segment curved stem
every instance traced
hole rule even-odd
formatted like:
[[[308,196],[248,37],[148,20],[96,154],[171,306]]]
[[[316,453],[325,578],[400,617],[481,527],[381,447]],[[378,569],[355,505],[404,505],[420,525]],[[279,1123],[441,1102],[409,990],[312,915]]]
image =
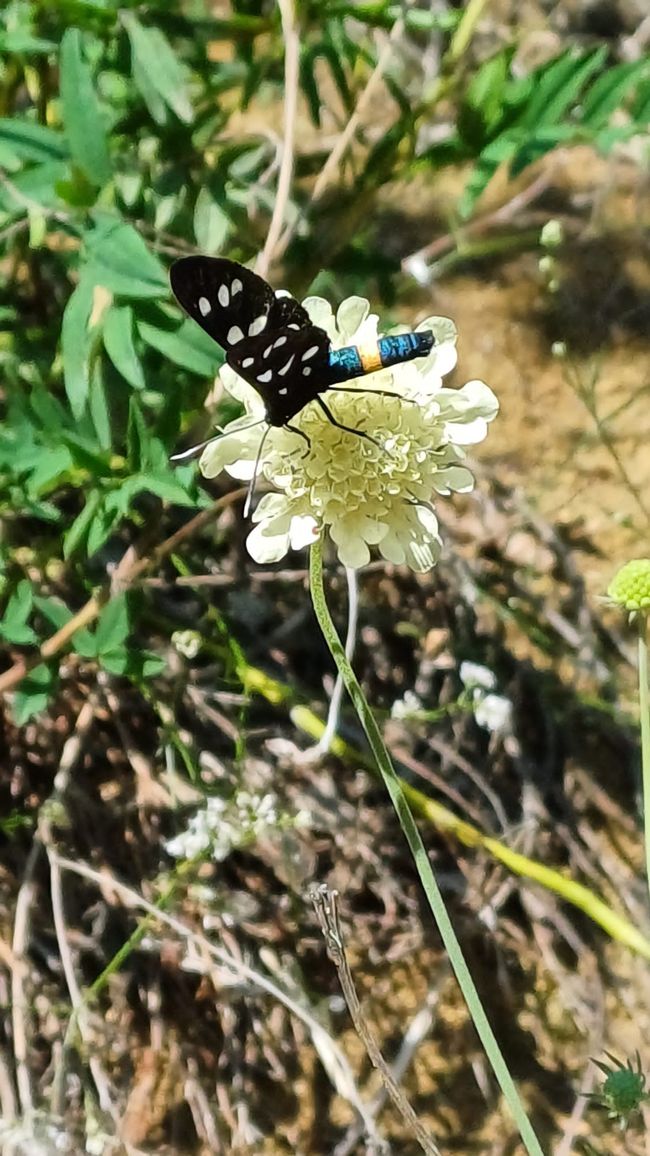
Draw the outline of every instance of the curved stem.
[[[337,731],[344,685],[342,676],[339,670],[331,697],[325,729],[320,739],[310,751],[315,756],[319,756],[328,752]],[[345,647],[345,653],[347,660],[351,663],[355,648],[358,619],[358,584],[355,570],[346,567],[346,574],[348,593],[348,617]]]
[[[362,725],[412,854],[425,893],[453,969],[493,1071],[509,1107],[529,1156],[543,1156],[542,1150],[490,1025],[462,952],[407,799],[376,722],[338,636],[328,608],[324,592],[322,564],[322,538],[310,548],[310,587],[315,613],[324,636]]]
[[[639,614],[638,623],[638,644],[639,690],[643,795],[645,851],[646,859],[647,885],[650,890],[650,697],[648,659],[647,620],[645,614]]]

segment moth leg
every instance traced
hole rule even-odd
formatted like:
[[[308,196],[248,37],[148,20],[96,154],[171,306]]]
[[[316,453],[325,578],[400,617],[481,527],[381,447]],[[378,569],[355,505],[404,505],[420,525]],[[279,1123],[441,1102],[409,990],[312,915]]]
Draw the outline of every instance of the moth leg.
[[[305,456],[310,451],[311,447],[311,440],[302,430],[297,427],[293,425],[289,422],[284,423],[284,428],[285,428],[298,435],[302,438],[307,442],[307,449],[303,456]]]
[[[367,432],[356,428],[347,426],[337,421],[329,408],[321,397],[317,396],[315,400],[326,415],[331,424],[340,429],[365,439],[369,441],[381,449],[383,448],[380,442]]]

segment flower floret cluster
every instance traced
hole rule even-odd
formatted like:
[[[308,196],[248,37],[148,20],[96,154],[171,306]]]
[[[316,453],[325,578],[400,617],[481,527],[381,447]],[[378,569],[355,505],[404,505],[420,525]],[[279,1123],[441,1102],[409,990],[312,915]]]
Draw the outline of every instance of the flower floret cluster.
[[[425,573],[439,558],[441,542],[433,503],[435,496],[471,490],[474,478],[464,462],[465,447],[482,441],[499,406],[493,393],[482,381],[471,381],[458,390],[443,387],[443,377],[456,366],[455,327],[448,319],[428,318],[417,328],[433,330],[437,342],[428,357],[377,371],[348,383],[345,390],[332,390],[323,395],[337,422],[366,434],[367,438],[338,429],[314,402],[308,404],[291,420],[304,437],[284,427],[268,428],[258,469],[269,488],[253,513],[254,527],[248,539],[248,550],[259,563],[282,559],[289,547],[300,549],[327,529],[343,565],[356,569],[368,563],[373,547],[388,561]],[[202,473],[211,478],[225,468],[235,479],[250,480],[254,472],[263,426],[250,424],[264,418],[264,404],[255,390],[226,365],[220,372],[224,387],[244,405],[245,414],[227,427],[226,434],[207,445],[201,459]],[[335,315],[326,300],[312,296],[303,303],[313,322],[326,330],[335,348],[372,342],[378,338],[378,321],[364,298],[352,297],[344,301]]]
[[[174,858],[191,860],[207,854],[216,861],[224,861],[233,850],[251,845],[272,831],[289,826],[304,826],[310,819],[303,811],[292,817],[279,811],[277,798],[271,792],[260,796],[241,789],[230,799],[214,796],[207,798],[205,806],[192,815],[185,830],[166,843],[166,851]]]

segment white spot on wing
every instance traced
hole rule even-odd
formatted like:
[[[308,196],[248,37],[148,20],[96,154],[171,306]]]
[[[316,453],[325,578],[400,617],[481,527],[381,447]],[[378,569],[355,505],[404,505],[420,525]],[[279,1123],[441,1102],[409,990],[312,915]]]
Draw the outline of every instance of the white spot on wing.
[[[223,284],[219,288],[217,296],[219,303],[223,308],[227,308],[230,302],[230,295],[229,290],[227,285]]]
[[[243,368],[248,368],[254,364],[254,357],[250,356],[243,359],[241,363]]]
[[[263,357],[266,358],[269,356],[273,348],[273,345],[271,344],[264,349],[263,353]]]
[[[288,339],[286,335],[282,335],[278,337],[274,343],[273,348],[278,348],[285,344]]]
[[[267,383],[271,381],[273,374],[272,370],[269,370],[257,376],[257,381],[261,383]]]
[[[302,372],[304,376],[308,376],[312,373],[311,367],[307,366],[303,368]]]
[[[318,345],[313,345],[306,350],[302,355],[302,360],[306,361],[313,357],[318,351],[319,347]]]
[[[278,375],[285,375],[289,370],[295,358],[295,354],[292,354],[288,360],[283,367],[278,370]]]
[[[249,336],[256,336],[263,332],[266,326],[267,320],[267,316],[263,314],[254,319],[249,326],[248,333]]]
[[[300,325],[296,323],[289,323],[287,327],[288,328],[295,330],[299,330],[300,329]]]
[[[227,335],[227,340],[229,344],[235,344],[244,338],[243,332],[239,326],[235,325],[230,328]]]
[[[239,278],[235,278],[232,282],[231,287],[231,295],[234,296],[238,293],[242,291],[243,287],[243,283]]]
[[[212,307],[210,301],[205,297],[203,296],[198,299],[198,309],[202,316],[208,315],[211,311]]]
[[[279,395],[283,396],[287,396],[288,394],[288,390],[287,386],[282,388],[278,390]]]

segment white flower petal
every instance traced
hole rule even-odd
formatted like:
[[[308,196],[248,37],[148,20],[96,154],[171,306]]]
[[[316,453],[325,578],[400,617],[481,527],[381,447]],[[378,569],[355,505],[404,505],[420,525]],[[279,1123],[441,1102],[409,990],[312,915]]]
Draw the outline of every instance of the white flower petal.
[[[209,442],[202,452],[199,461],[199,468],[204,477],[211,478],[216,476],[225,468],[229,468],[244,456],[251,456],[251,468],[254,463],[254,455],[249,452],[246,440],[243,435],[227,433]]]
[[[317,522],[311,515],[300,515],[292,518],[290,529],[290,544],[292,549],[299,550],[305,547],[313,544],[319,533]]]
[[[353,338],[357,337],[357,331],[369,315],[369,303],[366,299],[356,296],[352,296],[341,303],[336,315],[336,325],[343,344],[351,343]]]
[[[337,543],[337,550],[338,556],[342,564],[347,567],[353,569],[361,568],[369,562],[370,558],[370,552],[368,547],[364,540],[353,535],[348,536],[342,536]]]
[[[452,491],[460,493],[464,493],[471,492],[474,487],[474,478],[470,470],[463,466],[454,466],[443,467],[434,478],[434,487],[437,493],[443,494],[447,494]]]
[[[328,301],[317,296],[309,296],[303,302],[303,306],[306,310],[313,324],[319,326],[325,330],[332,341],[336,340],[336,325],[332,307]]]
[[[288,532],[284,534],[270,535],[264,533],[264,523],[255,527],[247,537],[247,549],[253,559],[260,564],[276,562],[286,555],[289,544],[289,536]]]

